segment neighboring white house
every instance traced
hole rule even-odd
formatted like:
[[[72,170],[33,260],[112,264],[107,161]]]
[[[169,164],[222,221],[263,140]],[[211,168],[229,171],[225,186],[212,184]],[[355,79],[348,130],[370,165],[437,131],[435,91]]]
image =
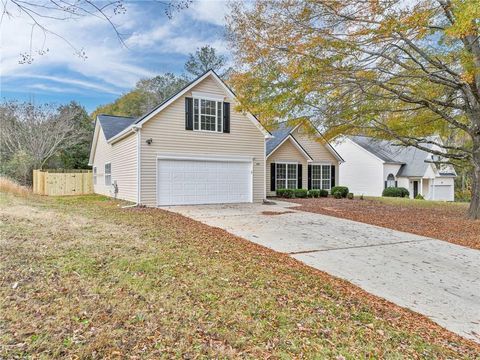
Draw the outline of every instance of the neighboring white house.
[[[457,174],[451,165],[443,165],[439,168],[433,161],[436,160],[434,155],[414,147],[407,147],[396,145],[390,141],[376,139],[364,136],[338,137],[333,144],[335,148],[345,161],[340,165],[339,178],[339,184],[347,186],[353,194],[372,196],[381,196],[383,191],[387,187],[403,187],[409,190],[411,199],[419,194],[429,200],[454,201],[454,180]],[[424,145],[432,149],[432,145]]]
[[[138,118],[98,115],[96,122],[89,163],[93,168],[95,193],[112,196],[149,206],[188,204],[259,202],[266,198],[265,185],[265,142],[272,135],[265,130],[253,115],[237,111],[235,95],[213,71],[208,71],[148,113]]]

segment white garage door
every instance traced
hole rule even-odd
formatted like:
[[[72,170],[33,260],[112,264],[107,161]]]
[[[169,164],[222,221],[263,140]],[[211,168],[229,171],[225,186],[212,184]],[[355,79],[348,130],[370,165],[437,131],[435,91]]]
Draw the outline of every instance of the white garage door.
[[[226,161],[162,159],[158,159],[157,194],[158,205],[206,204],[252,202],[252,161]]]
[[[434,192],[434,200],[445,201],[452,201],[454,200],[453,187],[452,185],[435,185],[433,190]]]

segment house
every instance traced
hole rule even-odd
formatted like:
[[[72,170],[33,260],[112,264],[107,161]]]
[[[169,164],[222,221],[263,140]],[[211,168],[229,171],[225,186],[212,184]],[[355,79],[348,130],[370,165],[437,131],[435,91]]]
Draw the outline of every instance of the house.
[[[285,188],[322,189],[329,190],[337,184],[339,163],[344,162],[342,158],[335,150],[310,123],[305,123],[294,126],[289,126],[285,123],[280,123],[277,130],[272,132],[273,137],[266,141],[266,160],[267,196],[275,196],[276,189]]]
[[[261,202],[266,197],[265,186],[265,141],[272,136],[252,114],[237,111],[235,105],[237,101],[234,94],[216,74],[210,70],[146,114],[138,118],[99,115],[96,121],[89,163],[93,168],[94,192],[149,206],[220,203]]]
[[[336,139],[334,143],[335,148],[346,161],[341,165],[339,175],[341,184],[349,187],[350,191],[356,194],[361,194],[369,196],[381,196],[383,191],[387,187],[403,187],[409,190],[411,199],[421,194],[427,200],[454,201],[454,181],[456,173],[453,167],[449,165],[437,166],[434,162],[438,157],[412,146],[406,147],[397,145],[390,141],[363,136],[348,136]],[[440,150],[429,143],[424,146],[433,150]]]

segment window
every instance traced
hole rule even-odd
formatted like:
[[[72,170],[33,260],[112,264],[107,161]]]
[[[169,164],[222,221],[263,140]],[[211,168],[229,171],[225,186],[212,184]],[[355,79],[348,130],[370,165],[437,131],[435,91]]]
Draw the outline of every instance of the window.
[[[97,185],[97,167],[93,167],[93,184],[96,185]]]
[[[321,189],[330,190],[331,186],[331,165],[312,165],[311,180],[311,189]]]
[[[276,163],[276,189],[286,189],[284,188],[292,189],[296,189],[298,184],[297,179],[297,169],[298,167],[296,163]]]
[[[223,123],[223,103],[219,101],[195,98],[193,100],[194,105],[193,118],[194,126],[194,130],[202,131],[221,132],[223,131],[222,127]]]
[[[329,165],[322,165],[322,189],[329,190],[330,190],[331,186],[331,166]]]
[[[111,163],[106,163],[105,166],[105,171],[104,175],[105,183],[106,186],[110,186],[111,184]]]
[[[395,187],[395,178],[393,174],[389,174],[387,177],[387,187]]]

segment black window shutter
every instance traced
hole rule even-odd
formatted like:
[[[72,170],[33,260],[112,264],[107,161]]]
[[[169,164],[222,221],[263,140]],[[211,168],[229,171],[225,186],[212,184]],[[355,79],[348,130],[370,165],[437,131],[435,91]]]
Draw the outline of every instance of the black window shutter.
[[[308,175],[307,182],[308,190],[312,189],[312,165],[310,164],[308,164]]]
[[[335,186],[336,186],[335,171],[335,166],[333,165],[331,165],[331,188]]]
[[[387,181],[385,181],[384,184],[384,188],[387,188]]]
[[[395,187],[398,187],[398,181],[395,181]]]
[[[302,181],[303,183],[302,174],[303,176],[302,169],[302,164],[298,164],[297,167],[297,188],[302,190],[303,186]]]
[[[185,99],[185,129],[188,130],[193,130],[193,98],[187,97]]]
[[[276,165],[275,163],[271,163],[271,182],[270,187],[271,191],[275,191],[276,189]]]
[[[223,132],[226,133],[230,133],[230,103],[226,102],[224,102],[223,105]]]

